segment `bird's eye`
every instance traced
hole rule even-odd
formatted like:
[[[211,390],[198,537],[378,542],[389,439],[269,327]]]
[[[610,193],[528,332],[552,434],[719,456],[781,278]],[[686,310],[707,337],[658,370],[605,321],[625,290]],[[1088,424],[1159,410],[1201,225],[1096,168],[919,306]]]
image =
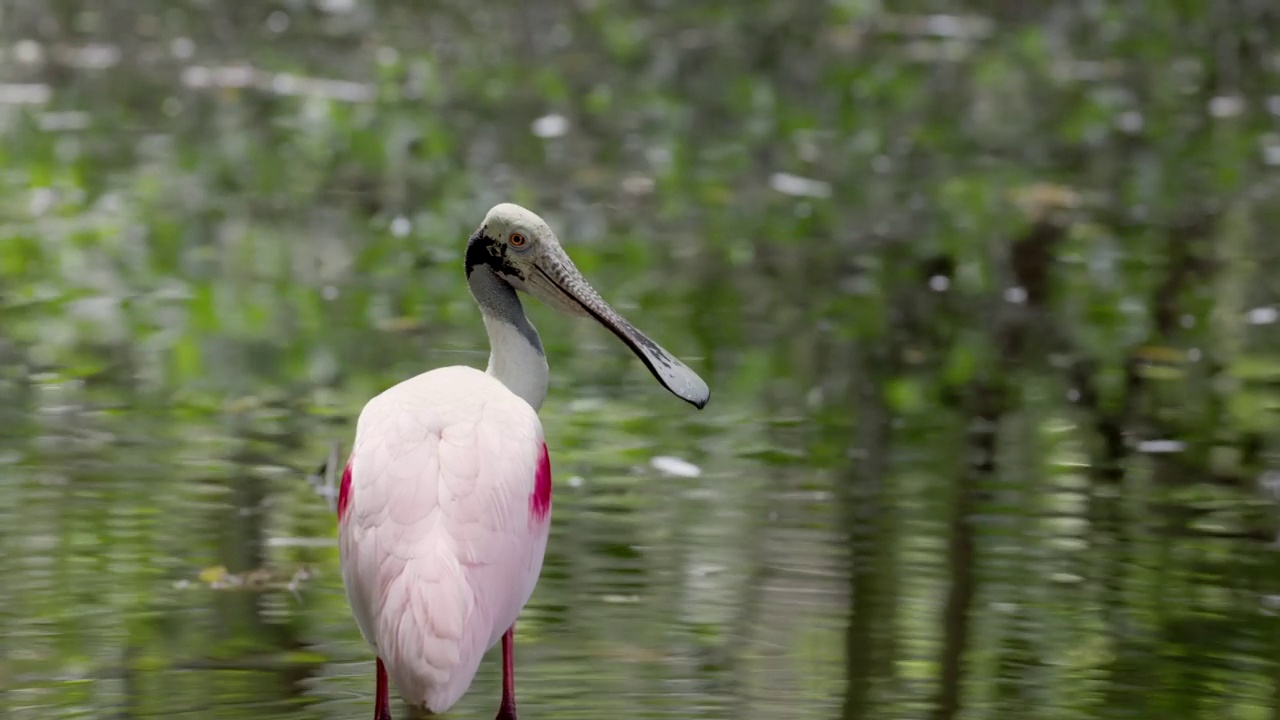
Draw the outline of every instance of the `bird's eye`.
[[[512,233],[509,238],[509,243],[512,247],[519,248],[523,247],[528,243],[528,239],[524,234],[518,233]]]

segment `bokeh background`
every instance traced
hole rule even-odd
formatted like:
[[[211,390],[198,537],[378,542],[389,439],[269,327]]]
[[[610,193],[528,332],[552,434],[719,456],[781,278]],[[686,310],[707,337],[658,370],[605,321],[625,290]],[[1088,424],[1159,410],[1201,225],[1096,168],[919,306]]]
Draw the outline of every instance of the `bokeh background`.
[[[3,1],[0,24],[0,718],[354,718],[372,714],[373,667],[341,595],[329,485],[308,476],[337,447],[345,454],[362,402],[398,380],[442,364],[485,364],[485,336],[461,274],[464,240],[494,202],[513,199],[544,214],[601,293],[711,382],[712,404],[698,413],[661,390],[634,358],[599,327],[530,306],[549,352],[553,390],[542,413],[556,471],[554,528],[542,580],[518,627],[518,694],[524,718],[1223,718],[1280,719],[1280,6],[1265,0],[1180,2],[503,0]],[[498,699],[499,664],[491,658],[451,718],[491,717]]]

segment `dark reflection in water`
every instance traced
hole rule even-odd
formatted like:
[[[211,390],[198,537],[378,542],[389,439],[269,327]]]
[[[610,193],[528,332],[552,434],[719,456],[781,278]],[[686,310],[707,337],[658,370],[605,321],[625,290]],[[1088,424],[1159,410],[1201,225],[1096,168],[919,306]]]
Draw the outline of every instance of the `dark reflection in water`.
[[[306,474],[351,433],[362,402],[397,380],[441,364],[484,364],[486,345],[460,270],[465,237],[491,203],[512,199],[544,212],[601,293],[712,382],[713,404],[694,414],[656,387],[636,360],[599,329],[533,309],[554,373],[544,418],[556,470],[555,520],[542,581],[518,628],[520,708],[530,718],[1280,718],[1280,259],[1269,229],[1278,225],[1279,14],[1264,3],[1205,2],[1194,7],[956,2],[900,14],[871,3],[435,3],[131,3],[108,7],[17,0],[0,9],[0,414],[0,717],[352,718],[372,713],[372,665],[342,597],[330,496]],[[452,717],[487,717],[497,706],[499,675],[490,661]]]

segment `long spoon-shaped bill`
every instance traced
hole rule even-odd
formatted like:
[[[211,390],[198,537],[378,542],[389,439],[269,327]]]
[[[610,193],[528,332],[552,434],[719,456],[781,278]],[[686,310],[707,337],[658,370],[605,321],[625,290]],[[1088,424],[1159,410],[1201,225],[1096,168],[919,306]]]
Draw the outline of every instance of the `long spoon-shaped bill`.
[[[604,301],[560,248],[554,247],[535,264],[535,272],[525,279],[529,289],[534,291],[542,301],[562,312],[592,317],[612,332],[634,352],[663,386],[673,394],[700,409],[709,401],[709,388],[699,375],[636,328]]]

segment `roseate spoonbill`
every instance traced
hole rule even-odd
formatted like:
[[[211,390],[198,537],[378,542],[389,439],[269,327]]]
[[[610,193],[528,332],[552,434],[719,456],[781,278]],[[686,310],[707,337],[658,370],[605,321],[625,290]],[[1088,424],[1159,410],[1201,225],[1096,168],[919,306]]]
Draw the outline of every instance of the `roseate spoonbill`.
[[[566,255],[549,226],[538,215],[511,203],[494,206],[466,244],[465,271],[470,291],[480,308],[491,349],[486,372],[461,366],[436,369],[399,383],[369,401],[359,416],[354,446],[342,476],[337,505],[341,567],[348,600],[362,634],[376,655],[375,720],[389,720],[388,676],[408,703],[438,714],[453,706],[470,686],[484,652],[503,640],[503,690],[497,720],[516,720],[513,667],[513,626],[539,578],[548,536],[551,505],[551,466],[537,412],[548,390],[548,367],[539,336],[523,311],[518,289],[564,313],[593,317],[623,341],[670,392],[701,409],[709,399],[708,387],[697,374],[627,322],[600,298]]]

